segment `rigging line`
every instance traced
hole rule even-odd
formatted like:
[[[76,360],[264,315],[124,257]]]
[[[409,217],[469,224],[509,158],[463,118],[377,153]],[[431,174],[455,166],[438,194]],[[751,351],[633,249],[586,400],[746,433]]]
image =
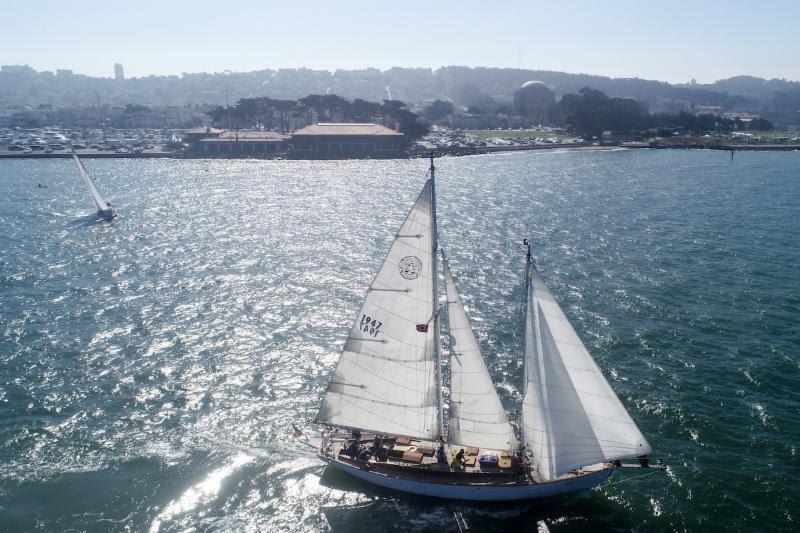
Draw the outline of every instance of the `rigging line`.
[[[387,423],[401,427],[410,431],[406,432],[399,432],[394,434],[404,434],[408,436],[419,436],[413,434],[417,432],[412,427],[394,418],[389,418],[382,415],[385,410],[378,412],[367,409],[360,405],[348,400],[347,398],[342,398],[342,402],[364,410],[374,417],[382,420]],[[353,424],[352,428],[358,428],[358,426]],[[425,409],[420,406],[415,409]],[[418,435],[424,438],[429,438],[422,435]],[[361,428],[366,430],[371,428]],[[403,405],[398,407],[404,407]],[[354,421],[357,424],[359,423]]]
[[[582,394],[608,399],[620,399],[616,394],[611,395],[598,393],[585,389],[580,389],[566,385],[558,385],[546,383],[542,383],[538,381],[531,380],[527,383],[548,389],[559,389],[571,391],[575,391]],[[539,405],[534,403],[531,405]]]
[[[600,488],[604,488],[613,485],[625,482],[629,482],[655,474],[661,470],[655,470],[644,474],[630,478],[625,479],[613,482],[606,483],[600,486]]]
[[[601,415],[601,414],[590,413],[586,411],[578,411],[567,409],[559,409],[554,407],[550,407],[546,409],[549,412],[555,412],[569,414],[592,417],[593,418],[599,418],[613,422],[623,424],[633,425],[638,427],[627,412],[629,420],[619,419],[615,417]],[[544,406],[532,402],[527,405],[538,408]]]
[[[595,366],[587,367],[576,366],[565,364],[563,356],[561,359],[561,363],[554,361],[545,360],[540,357],[537,357],[543,365],[563,367],[567,369],[578,371],[594,373],[598,374],[602,374],[602,369],[595,362]],[[536,335],[536,338],[542,338],[538,335]]]
[[[534,433],[554,436],[565,437],[574,440],[582,439],[591,445],[596,442],[601,444],[605,443],[610,446],[617,446],[621,449],[625,449],[630,448],[631,444],[626,440],[617,440],[609,438],[599,438],[596,434],[586,435],[582,435],[564,432],[551,431],[543,429],[538,429],[523,422],[523,428]],[[579,443],[561,443],[559,446],[563,448],[569,447],[584,446],[585,443],[577,442]],[[545,441],[535,441],[541,443]]]
[[[396,407],[406,409],[425,409],[430,405],[423,400],[423,404],[406,404],[396,403],[379,399],[372,399],[365,396],[359,396],[343,392],[334,392],[344,398],[345,397],[367,402],[380,404],[392,407]],[[378,412],[372,411],[365,406],[360,404],[357,405],[352,402],[347,402],[358,408],[376,416]],[[372,394],[372,396],[379,398],[377,395]],[[371,394],[369,391],[365,391],[369,394]]]
[[[379,309],[384,312],[391,315],[400,320],[406,321],[410,323],[415,323],[412,319],[396,313],[390,309],[376,302],[372,302],[367,300],[362,307],[360,313],[364,313],[367,304],[368,304],[375,308]],[[412,295],[407,296],[407,297],[417,302],[428,303],[428,300],[423,298],[418,298]],[[357,316],[356,321],[360,319]],[[411,290],[412,294],[415,290]]]
[[[509,431],[503,431],[497,432],[481,430],[467,430],[463,428],[459,428],[460,432],[465,434],[469,433],[473,433],[482,435],[501,436],[509,436]]]
[[[357,361],[350,361],[351,364],[356,367],[373,376],[378,380],[387,383],[392,386],[402,389],[415,394],[425,394],[426,391],[414,389],[403,384],[393,381],[382,374],[382,373],[374,371],[361,365],[359,365]],[[427,374],[426,369],[418,369],[408,368],[418,373]]]

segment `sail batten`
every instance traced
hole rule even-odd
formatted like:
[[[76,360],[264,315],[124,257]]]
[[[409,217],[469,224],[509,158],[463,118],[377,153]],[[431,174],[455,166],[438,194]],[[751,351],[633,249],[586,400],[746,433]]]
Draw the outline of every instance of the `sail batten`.
[[[427,327],[434,319],[434,280],[432,202],[432,182],[428,180],[395,237],[383,262],[369,289],[348,337],[316,418],[316,422],[383,433],[433,439],[439,437],[435,355],[435,327]]]
[[[523,434],[526,447],[535,459],[539,473],[544,480],[552,480],[576,468],[613,460],[650,453],[651,448],[595,362],[540,276],[529,255],[526,274],[525,351],[525,392],[523,400]]]
[[[447,261],[443,254],[443,263],[444,269],[451,351],[451,377],[450,410],[448,440],[452,443],[499,450],[510,450],[516,447],[516,440],[513,429],[508,421],[506,413],[497,393],[476,341]]]

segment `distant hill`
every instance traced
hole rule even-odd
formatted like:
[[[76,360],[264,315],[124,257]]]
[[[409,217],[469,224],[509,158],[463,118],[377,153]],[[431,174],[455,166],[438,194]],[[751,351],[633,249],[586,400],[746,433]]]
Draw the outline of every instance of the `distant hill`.
[[[764,103],[770,100],[778,91],[791,91],[800,89],[800,82],[780,79],[772,79],[768,80],[761,78],[743,75],[729,78],[717,81],[711,84],[704,84],[682,85],[679,87],[686,87],[692,89],[699,89],[739,95]]]
[[[735,93],[727,94],[722,91],[695,86],[689,87],[674,85],[665,82],[635,78],[615,78],[584,74],[575,74],[551,71],[489,68],[444,67],[436,71],[438,77],[444,81],[446,87],[451,88],[471,84],[491,96],[511,97],[515,89],[525,82],[531,80],[540,81],[551,87],[559,98],[564,94],[576,93],[582,88],[587,86],[601,91],[610,96],[632,98],[653,104],[661,100],[670,100],[690,102],[707,105],[718,105],[732,107],[748,103],[746,99]]]
[[[343,70],[281,69],[224,74],[220,73],[185,73],[179,76],[151,76],[118,80],[80,75],[68,70],[40,72],[26,66],[3,66],[0,70],[0,106],[51,106],[68,107],[129,104],[158,106],[219,105],[247,97],[265,96],[294,99],[310,94],[337,94],[349,99],[360,98],[373,101],[396,98],[417,107],[436,99],[450,100],[465,107],[489,103],[496,106],[512,102],[514,91],[528,80],[541,81],[552,89],[558,98],[587,86],[612,96],[633,98],[649,104],[650,110],[674,112],[694,106],[718,106],[725,110],[757,111],[772,101],[776,93],[781,94],[780,107],[772,103],[770,109],[787,109],[793,105],[794,91],[800,90],[800,82],[739,76],[709,84],[676,84],[636,78],[621,78],[550,71],[501,68],[449,66],[437,69],[407,68]]]

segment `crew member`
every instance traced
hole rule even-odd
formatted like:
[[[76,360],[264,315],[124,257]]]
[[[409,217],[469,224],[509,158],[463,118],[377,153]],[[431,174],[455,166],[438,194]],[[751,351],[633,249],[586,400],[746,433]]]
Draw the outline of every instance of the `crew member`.
[[[451,464],[452,468],[460,470],[464,468],[465,458],[465,452],[462,447],[455,456]]]

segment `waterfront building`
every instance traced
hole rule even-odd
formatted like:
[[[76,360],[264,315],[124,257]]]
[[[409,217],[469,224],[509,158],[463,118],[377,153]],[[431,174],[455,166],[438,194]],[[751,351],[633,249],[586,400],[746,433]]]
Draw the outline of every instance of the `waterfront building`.
[[[273,132],[263,132],[249,131],[245,132],[227,131],[221,132],[217,131],[208,133],[206,137],[199,140],[190,145],[190,152],[194,155],[203,155],[207,157],[245,157],[268,158],[280,156],[286,154],[289,136]]]
[[[115,81],[123,81],[124,79],[124,73],[123,66],[119,63],[115,63],[114,66]]]
[[[290,144],[291,149],[290,156],[295,159],[342,159],[361,158],[365,159],[394,158],[406,156],[407,145],[404,134],[381,125],[369,123],[319,123],[297,130],[292,134]]]
[[[201,126],[187,129],[180,133],[183,142],[193,145],[203,139],[220,137],[219,136],[226,131],[224,130],[207,126]]]

